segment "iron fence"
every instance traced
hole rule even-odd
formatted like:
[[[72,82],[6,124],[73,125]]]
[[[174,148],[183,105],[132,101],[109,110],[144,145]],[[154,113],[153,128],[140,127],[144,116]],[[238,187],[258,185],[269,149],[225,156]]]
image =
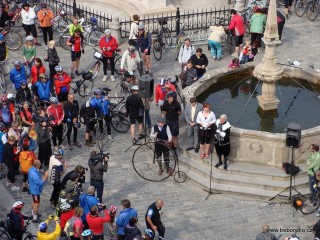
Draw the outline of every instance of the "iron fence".
[[[218,8],[207,10],[208,9],[202,10],[186,11],[181,13],[178,7],[176,13],[170,13],[159,15],[148,15],[141,18],[140,22],[144,24],[146,29],[152,32],[157,29],[160,29],[159,19],[167,18],[167,26],[171,32],[179,33],[180,24],[184,23],[184,27],[185,31],[191,30],[206,29],[213,25],[217,25],[221,24],[225,26],[229,24],[230,20],[230,8],[221,8],[217,9]],[[126,19],[120,20],[120,30],[121,38],[129,38],[130,28],[133,19]]]
[[[88,22],[89,22],[91,17],[95,17],[96,18],[98,22],[98,26],[103,29],[105,29],[109,27],[109,23],[112,22],[112,16],[100,11],[94,10],[93,8],[89,8],[86,6],[81,5],[76,3],[76,1],[64,0],[44,0],[45,2],[53,8],[54,13],[59,12],[57,11],[61,10],[61,6],[63,7],[64,11],[68,14],[75,16],[82,17]]]

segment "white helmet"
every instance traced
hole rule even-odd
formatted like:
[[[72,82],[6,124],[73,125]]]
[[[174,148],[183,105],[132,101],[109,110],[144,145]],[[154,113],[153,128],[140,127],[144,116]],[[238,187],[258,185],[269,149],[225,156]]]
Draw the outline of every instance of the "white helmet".
[[[34,38],[32,38],[34,37],[30,35],[26,37],[26,41],[28,42],[32,42]]]
[[[139,87],[137,86],[132,86],[131,89],[133,91],[139,91]]]
[[[14,99],[14,94],[10,93],[8,93],[7,96],[8,99]]]
[[[24,203],[20,201],[16,201],[13,205],[13,208],[22,208],[24,205]]]
[[[104,34],[111,34],[111,31],[109,29],[105,29]]]

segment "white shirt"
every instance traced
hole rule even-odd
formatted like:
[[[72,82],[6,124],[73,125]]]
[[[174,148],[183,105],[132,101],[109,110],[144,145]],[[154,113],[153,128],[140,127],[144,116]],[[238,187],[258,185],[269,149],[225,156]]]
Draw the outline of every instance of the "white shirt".
[[[191,46],[187,47],[184,45],[182,45],[179,52],[179,56],[178,58],[180,65],[185,64],[186,64],[193,54],[195,54],[195,50],[194,46],[190,45]]]
[[[121,60],[121,65],[120,69],[126,69],[128,71],[133,71],[137,70],[138,66],[138,63],[142,62],[139,54],[136,50],[135,53],[135,58],[132,58],[129,52],[129,50],[125,50],[123,54]]]
[[[129,39],[133,39],[135,40],[137,39],[136,35],[138,34],[138,27],[139,23],[135,21],[134,20],[131,24]]]
[[[211,110],[208,116],[206,117],[204,117],[203,112],[202,110],[200,113],[199,111],[196,122],[201,126],[204,128],[208,128],[213,124],[216,122],[216,118],[214,113]]]
[[[35,24],[35,21],[34,21],[36,17],[37,17],[33,8],[31,7],[30,6],[28,11],[27,11],[23,9],[22,8],[21,15],[22,19],[22,23],[26,25],[31,25]]]

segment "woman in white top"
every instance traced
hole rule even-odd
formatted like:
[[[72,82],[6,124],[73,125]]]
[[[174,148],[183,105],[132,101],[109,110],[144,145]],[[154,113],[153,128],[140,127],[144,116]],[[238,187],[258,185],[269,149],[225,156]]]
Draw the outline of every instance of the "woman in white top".
[[[35,25],[35,20],[37,17],[33,8],[29,6],[29,4],[25,2],[22,6],[21,16],[22,18],[22,25],[26,33],[26,36],[32,35],[34,39],[34,44],[37,46],[41,46],[41,45],[37,40],[37,31]]]
[[[209,153],[211,137],[215,122],[216,122],[216,118],[214,113],[210,110],[210,106],[208,103],[204,103],[203,106],[203,110],[198,113],[196,122],[200,125],[199,132],[200,146],[201,154],[200,156],[202,160],[204,157],[209,158]]]
[[[135,47],[137,47],[137,37],[138,33],[139,19],[139,15],[135,14],[133,16],[133,22],[131,24],[129,38],[129,40],[134,40],[136,44],[135,43]]]

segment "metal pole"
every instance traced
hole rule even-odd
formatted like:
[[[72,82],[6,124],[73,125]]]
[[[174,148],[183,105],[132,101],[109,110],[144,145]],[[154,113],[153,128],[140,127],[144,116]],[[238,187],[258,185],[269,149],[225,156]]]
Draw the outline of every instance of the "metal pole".
[[[176,34],[178,37],[180,30],[180,11],[178,6],[176,13]]]
[[[77,16],[77,13],[76,8],[77,8],[76,4],[76,0],[73,0],[73,16]]]

